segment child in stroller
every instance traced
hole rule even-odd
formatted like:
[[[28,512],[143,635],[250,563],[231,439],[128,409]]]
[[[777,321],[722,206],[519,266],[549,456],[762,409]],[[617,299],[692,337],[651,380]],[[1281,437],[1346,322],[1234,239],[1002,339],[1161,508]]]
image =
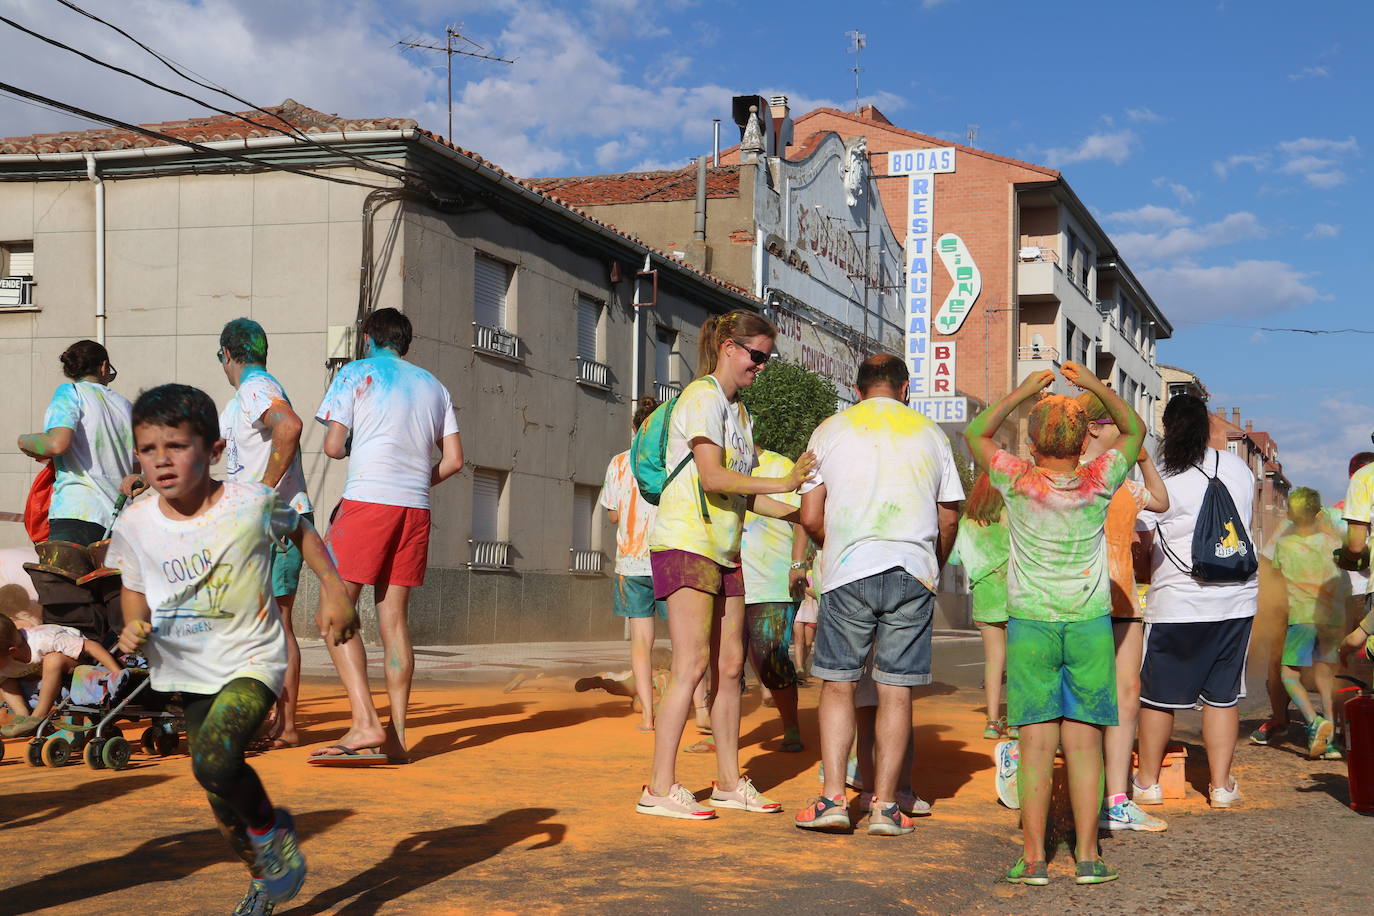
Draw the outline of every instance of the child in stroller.
[[[0,693],[15,715],[9,723],[0,728],[0,736],[19,737],[33,735],[59,698],[65,677],[75,669],[83,655],[95,659],[114,679],[121,675],[123,668],[103,646],[72,628],[58,625],[43,625],[21,629],[7,616],[0,615],[0,648],[4,653],[4,666],[0,670]],[[31,710],[21,680],[39,679],[36,701]]]

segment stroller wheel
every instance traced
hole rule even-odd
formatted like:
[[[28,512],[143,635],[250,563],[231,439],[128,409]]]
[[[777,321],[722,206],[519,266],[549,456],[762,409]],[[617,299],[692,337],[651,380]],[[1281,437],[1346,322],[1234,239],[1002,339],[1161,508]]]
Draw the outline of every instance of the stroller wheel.
[[[69,741],[59,736],[53,736],[43,744],[41,752],[42,763],[54,768],[61,767],[67,764],[71,751],[71,746]]]
[[[160,729],[156,725],[152,725],[144,730],[141,737],[141,745],[144,751],[148,756],[152,756],[157,753],[157,740]]]
[[[159,730],[155,736],[155,749],[157,754],[162,757],[169,756],[176,752],[179,742],[179,735],[173,731]]]
[[[90,769],[97,770],[105,768],[101,757],[101,753],[104,742],[100,739],[93,739],[86,744],[83,753],[83,758],[85,763]]]
[[[43,766],[42,751],[45,741],[40,739],[31,741],[26,745],[26,759],[29,765],[35,767]]]
[[[104,765],[113,770],[121,770],[128,765],[131,755],[131,745],[122,737],[117,736],[109,739],[105,743],[101,754]]]

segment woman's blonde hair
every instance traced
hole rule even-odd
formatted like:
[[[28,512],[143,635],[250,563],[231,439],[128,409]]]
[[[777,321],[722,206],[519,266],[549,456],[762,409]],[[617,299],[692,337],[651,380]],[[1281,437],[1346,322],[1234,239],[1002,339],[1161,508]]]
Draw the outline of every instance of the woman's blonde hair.
[[[708,318],[701,328],[698,350],[697,378],[713,373],[717,365],[720,349],[726,341],[732,339],[738,342],[757,336],[777,337],[776,327],[767,319],[757,313],[741,310],[736,310],[725,314]]]

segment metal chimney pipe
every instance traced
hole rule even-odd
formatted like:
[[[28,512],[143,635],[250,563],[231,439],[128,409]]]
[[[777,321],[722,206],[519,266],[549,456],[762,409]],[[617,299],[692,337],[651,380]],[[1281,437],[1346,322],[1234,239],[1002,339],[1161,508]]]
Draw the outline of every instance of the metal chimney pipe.
[[[713,166],[720,167],[720,125],[721,121],[718,117],[713,120],[713,132],[714,136],[713,149]]]
[[[707,159],[704,155],[697,158],[697,178],[694,235],[694,241],[704,242],[706,238]]]

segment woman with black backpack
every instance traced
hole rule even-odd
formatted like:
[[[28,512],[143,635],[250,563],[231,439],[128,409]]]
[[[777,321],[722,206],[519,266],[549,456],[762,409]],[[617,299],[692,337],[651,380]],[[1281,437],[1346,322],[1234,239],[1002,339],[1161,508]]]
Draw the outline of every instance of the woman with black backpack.
[[[1258,554],[1245,525],[1251,517],[1256,478],[1239,456],[1210,447],[1210,419],[1205,401],[1184,393],[1170,400],[1163,414],[1164,433],[1159,462],[1171,505],[1164,513],[1141,513],[1142,541],[1150,547],[1152,576],[1145,615],[1146,627],[1138,731],[1138,766],[1132,787],[1133,799],[1142,806],[1163,804],[1159,775],[1177,709],[1203,708],[1203,741],[1210,771],[1209,802],[1213,808],[1233,807],[1242,797],[1230,769],[1239,731],[1238,701],[1245,695],[1245,664],[1258,597]]]

